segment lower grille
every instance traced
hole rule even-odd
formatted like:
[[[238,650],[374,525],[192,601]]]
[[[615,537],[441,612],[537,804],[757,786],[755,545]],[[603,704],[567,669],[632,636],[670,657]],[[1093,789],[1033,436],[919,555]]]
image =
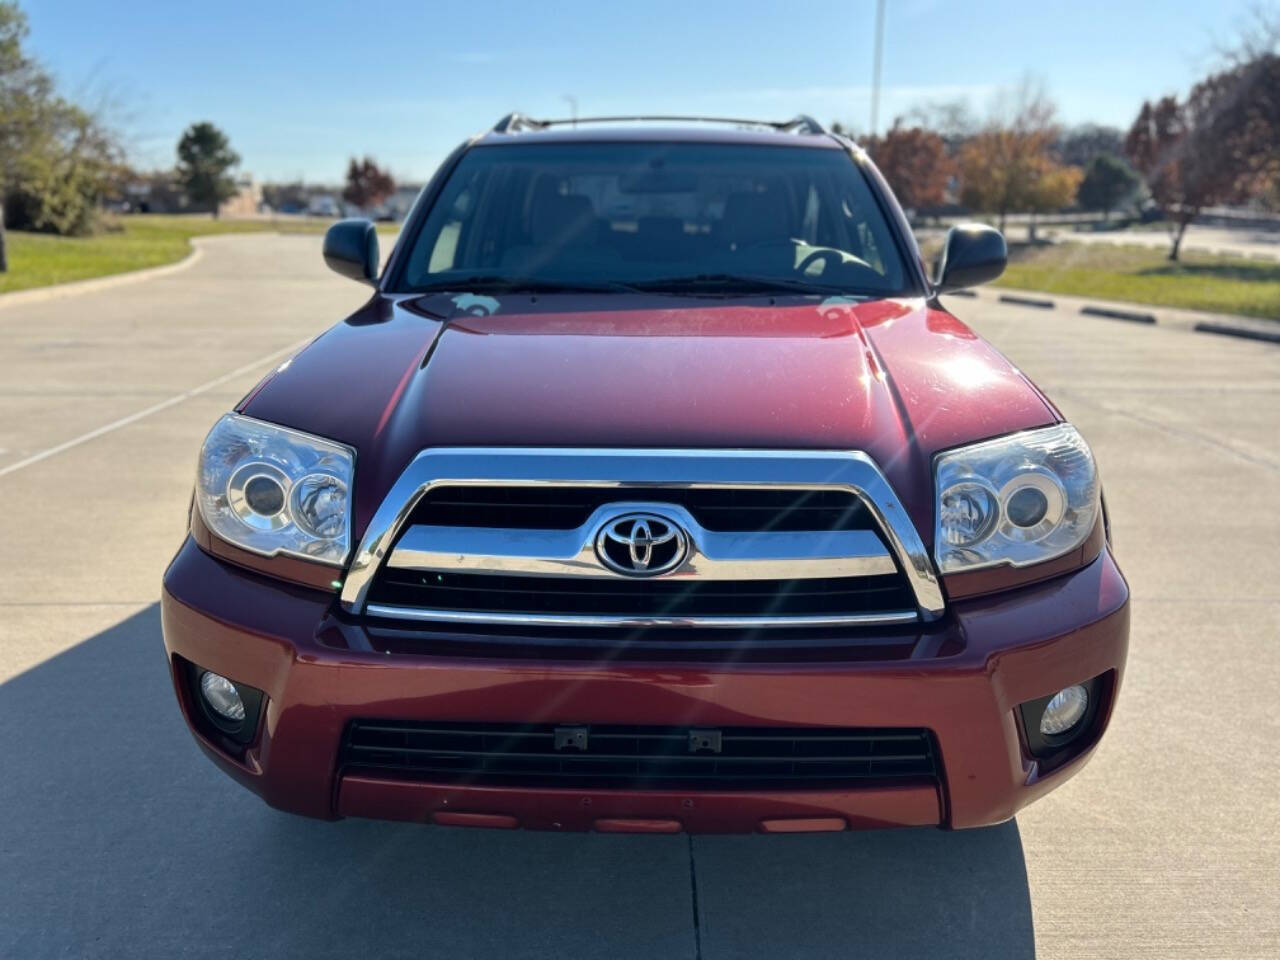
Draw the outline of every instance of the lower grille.
[[[925,729],[807,728],[738,727],[714,729],[637,726],[522,725],[356,720],[348,727],[340,760],[346,772],[366,771],[380,775],[448,783],[630,789],[715,789],[812,788],[869,781],[938,778],[933,739]]]

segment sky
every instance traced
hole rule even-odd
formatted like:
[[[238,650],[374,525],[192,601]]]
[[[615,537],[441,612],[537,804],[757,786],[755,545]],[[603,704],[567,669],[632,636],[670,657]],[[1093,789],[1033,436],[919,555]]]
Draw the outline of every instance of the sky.
[[[30,20],[29,50],[52,71],[64,92],[85,102],[108,104],[108,114],[123,131],[133,162],[143,168],[172,166],[176,141],[187,124],[207,119],[223,129],[242,158],[242,169],[261,179],[340,183],[349,155],[371,155],[403,182],[422,182],[456,144],[515,109],[533,116],[568,116],[575,97],[580,116],[622,113],[695,113],[784,120],[800,112],[869,129],[876,0],[577,2],[524,2],[367,0],[361,3],[224,0],[217,5],[169,0],[19,0]],[[966,98],[979,115],[1000,91],[1031,75],[1043,83],[1067,124],[1094,122],[1128,127],[1143,99],[1184,92],[1214,65],[1216,49],[1244,26],[1252,0],[1039,0],[886,0],[880,128],[917,104]]]

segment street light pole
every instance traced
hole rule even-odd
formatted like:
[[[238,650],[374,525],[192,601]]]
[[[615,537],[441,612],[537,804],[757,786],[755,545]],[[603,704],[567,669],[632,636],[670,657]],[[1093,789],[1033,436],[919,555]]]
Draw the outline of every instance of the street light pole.
[[[566,94],[561,97],[569,103],[571,112],[571,118],[575,127],[576,127],[578,115],[578,106],[577,99],[572,95]]]
[[[884,25],[885,5],[885,0],[877,0],[877,5],[875,27],[875,37],[870,115],[870,136],[876,136],[878,125],[878,121]]]

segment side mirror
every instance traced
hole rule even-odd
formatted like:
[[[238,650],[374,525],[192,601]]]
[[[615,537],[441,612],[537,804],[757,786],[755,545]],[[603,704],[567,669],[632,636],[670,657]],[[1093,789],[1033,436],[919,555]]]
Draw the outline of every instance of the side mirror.
[[[380,262],[379,246],[375,226],[371,221],[364,219],[344,219],[333,224],[326,233],[323,245],[323,254],[326,264],[334,271],[342,276],[372,285],[376,283]]]
[[[982,224],[966,224],[953,227],[948,232],[944,249],[936,271],[935,284],[939,293],[981,285],[997,278],[1004,272],[1007,262],[1007,246],[1004,238],[998,230]]]

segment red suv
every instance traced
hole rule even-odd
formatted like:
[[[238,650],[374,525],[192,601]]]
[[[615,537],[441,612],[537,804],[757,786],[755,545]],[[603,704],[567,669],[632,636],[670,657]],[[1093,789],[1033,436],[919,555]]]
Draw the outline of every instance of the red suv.
[[[1023,374],[940,305],[938,295],[996,278],[1006,263],[1003,237],[986,226],[955,227],[931,276],[900,208],[866,153],[805,117],[786,124],[536,121],[514,115],[458,148],[422,192],[383,271],[372,224],[342,220],[324,238],[327,264],[374,289],[367,303],[273,372],[211,429],[201,452],[188,536],[164,577],[163,630],[179,704],[199,744],[222,769],[278,808],[316,817],[364,816],[458,825],[641,832],[834,830],[895,825],[977,826],[1002,821],[1079,770],[1107,727],[1128,650],[1128,589],[1112,555],[1098,473],[1087,443]]]

